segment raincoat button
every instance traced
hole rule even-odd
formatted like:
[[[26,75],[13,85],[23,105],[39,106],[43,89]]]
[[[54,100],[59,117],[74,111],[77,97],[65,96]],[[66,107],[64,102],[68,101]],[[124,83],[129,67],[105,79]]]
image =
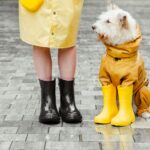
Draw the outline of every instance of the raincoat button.
[[[54,10],[53,15],[56,15],[56,12]]]
[[[115,61],[117,61],[121,60],[121,58],[114,58]]]

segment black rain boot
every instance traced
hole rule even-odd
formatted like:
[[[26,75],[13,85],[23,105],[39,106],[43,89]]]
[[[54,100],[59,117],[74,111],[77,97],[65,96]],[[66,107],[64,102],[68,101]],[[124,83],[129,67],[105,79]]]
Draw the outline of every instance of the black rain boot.
[[[49,124],[55,124],[60,122],[60,119],[59,114],[57,110],[56,103],[55,86],[55,84],[56,80],[50,81],[44,81],[39,79],[39,81],[41,88],[41,110],[39,118],[39,122]]]
[[[70,81],[66,81],[61,79],[59,79],[60,96],[60,110],[59,110],[63,121],[67,123],[77,123],[82,122],[82,118],[81,114],[77,108],[75,103],[74,88],[74,80]]]

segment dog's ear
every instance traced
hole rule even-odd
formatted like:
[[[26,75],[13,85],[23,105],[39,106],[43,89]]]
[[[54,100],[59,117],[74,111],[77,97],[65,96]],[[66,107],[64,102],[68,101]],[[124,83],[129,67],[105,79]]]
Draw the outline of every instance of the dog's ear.
[[[107,8],[108,12],[110,10],[120,9],[119,8],[117,5],[113,4],[108,4]]]
[[[123,14],[119,14],[118,17],[121,27],[125,29],[128,29],[128,19],[127,15]]]
[[[125,14],[122,18],[122,20],[120,20],[121,22],[122,27],[126,29],[128,29],[128,19],[126,15]]]

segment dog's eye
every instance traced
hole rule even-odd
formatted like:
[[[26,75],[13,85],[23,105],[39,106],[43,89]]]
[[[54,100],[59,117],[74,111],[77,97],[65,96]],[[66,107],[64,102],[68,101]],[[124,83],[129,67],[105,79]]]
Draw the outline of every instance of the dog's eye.
[[[110,20],[106,20],[106,23],[111,23]]]

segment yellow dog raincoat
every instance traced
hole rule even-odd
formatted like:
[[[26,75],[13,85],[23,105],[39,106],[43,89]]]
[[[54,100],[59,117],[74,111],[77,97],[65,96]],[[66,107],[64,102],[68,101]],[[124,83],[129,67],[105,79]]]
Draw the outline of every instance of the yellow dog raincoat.
[[[138,51],[141,41],[142,38],[141,33],[139,27],[138,29],[138,33],[139,33],[137,37],[134,41],[128,42],[124,44],[114,46],[104,43],[106,47],[106,53],[103,57],[101,63],[99,74],[99,78],[103,86],[111,84],[115,85],[116,87],[119,85],[124,86],[128,86],[133,85],[133,91],[135,103],[138,109],[137,113],[139,116],[144,112],[150,112],[149,110],[150,104],[150,91],[147,87],[148,83],[148,81],[144,67],[144,63],[143,59]]]

